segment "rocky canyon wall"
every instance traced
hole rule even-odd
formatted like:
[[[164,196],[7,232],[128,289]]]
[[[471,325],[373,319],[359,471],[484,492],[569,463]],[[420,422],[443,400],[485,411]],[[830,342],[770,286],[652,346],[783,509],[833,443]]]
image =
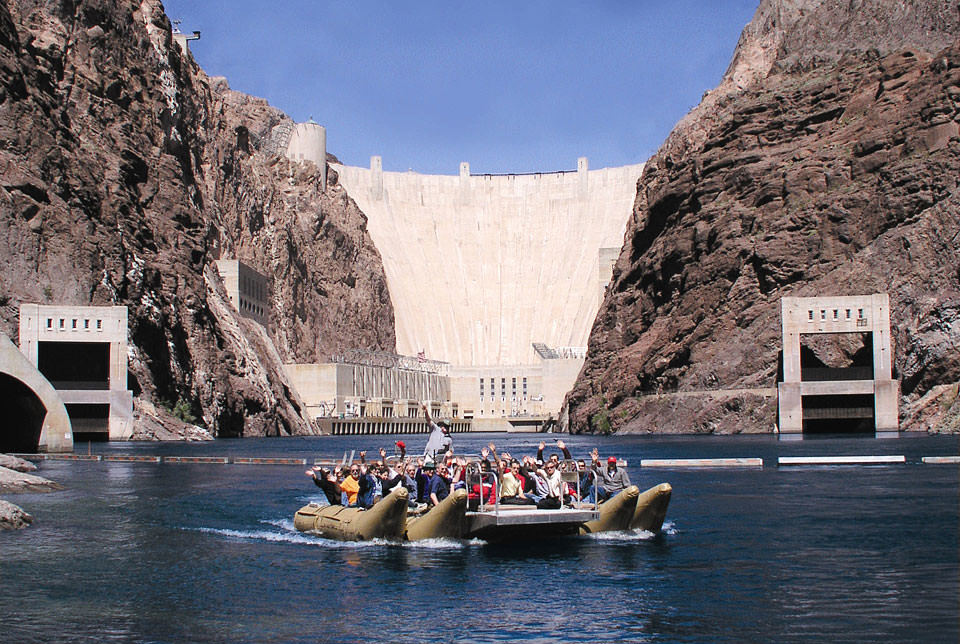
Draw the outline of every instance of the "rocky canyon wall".
[[[767,395],[777,382],[780,347],[779,299],[784,296],[890,293],[895,372],[902,382],[901,424],[907,429],[952,430],[957,423],[951,409],[960,375],[960,197],[957,190],[960,162],[960,16],[955,2],[924,2],[764,0],[745,30],[725,79],[678,126],[646,166],[614,276],[591,332],[586,363],[564,407],[571,431],[597,431],[602,425],[629,432],[770,432],[776,421],[776,397]],[[831,366],[847,366],[864,350],[862,337],[810,343],[811,358]]]
[[[394,348],[393,316],[381,262],[366,231],[365,218],[331,173],[326,191],[314,164],[295,164],[266,152],[271,130],[288,118],[262,101],[231,91],[222,79],[210,79],[171,40],[170,25],[158,0],[0,1],[0,228],[0,326],[15,338],[19,303],[122,304],[129,308],[131,386],[143,409],[164,408],[180,401],[216,436],[312,433],[305,416],[280,367],[282,361],[316,360],[345,347]],[[275,350],[262,329],[235,313],[211,264],[220,257],[241,259],[272,279],[269,333]]]

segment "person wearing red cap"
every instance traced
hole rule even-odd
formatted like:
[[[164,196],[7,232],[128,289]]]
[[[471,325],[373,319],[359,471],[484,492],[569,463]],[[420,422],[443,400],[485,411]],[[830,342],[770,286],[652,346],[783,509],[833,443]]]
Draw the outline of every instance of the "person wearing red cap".
[[[602,502],[614,496],[631,485],[628,474],[625,469],[618,468],[617,457],[611,456],[607,459],[607,468],[601,468],[598,450],[594,449],[591,454],[592,460],[592,465],[596,478],[596,490],[597,500]]]
[[[395,444],[398,452],[401,459],[404,459],[406,455],[406,447],[403,441],[398,440]]]

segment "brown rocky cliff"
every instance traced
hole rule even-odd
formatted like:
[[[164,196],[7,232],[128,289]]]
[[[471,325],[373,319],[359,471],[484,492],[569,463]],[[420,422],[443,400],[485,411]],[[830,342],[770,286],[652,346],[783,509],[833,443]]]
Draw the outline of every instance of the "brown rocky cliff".
[[[264,153],[278,124],[290,119],[262,101],[230,90],[222,78],[210,81],[218,133],[208,142],[204,177],[208,179],[207,192],[216,198],[219,255],[238,258],[274,278],[269,334],[285,362],[321,362],[343,348],[395,349],[394,320],[381,259],[366,229],[366,218],[336,179],[336,172],[328,168],[326,190],[322,190],[322,178],[315,164],[290,162],[286,158]]]
[[[124,304],[129,308],[131,380],[135,393],[154,403],[171,405],[182,397],[216,436],[307,433],[312,431],[279,366],[282,360],[313,357],[345,345],[393,349],[392,316],[381,265],[367,236],[362,216],[334,183],[325,193],[313,169],[294,166],[257,151],[258,133],[285,117],[259,100],[244,100],[207,77],[171,41],[169,23],[158,1],[93,0],[69,4],[25,0],[0,3],[0,252],[6,266],[0,277],[0,317],[7,332],[15,335],[19,303]],[[277,355],[254,326],[230,307],[211,263],[214,259],[236,255],[274,278],[271,330],[279,341]],[[345,315],[329,330],[324,326],[337,310]],[[295,271],[276,269],[295,256]],[[306,291],[329,283],[340,284],[314,294]]]
[[[769,432],[776,421],[776,403],[762,390],[776,386],[780,345],[779,299],[786,295],[890,293],[896,371],[902,382],[907,427],[936,427],[933,411],[923,419],[910,417],[912,404],[960,378],[960,257],[960,197],[957,193],[960,152],[960,48],[955,44],[941,50],[893,49],[923,31],[931,44],[953,42],[958,33],[956,7],[947,2],[919,3],[765,2],[756,14],[765,18],[779,5],[803,18],[772,40],[770,61],[739,51],[726,82],[678,126],[645,169],[625,244],[590,338],[587,362],[566,404],[571,431],[596,430],[605,415],[614,429],[630,431]],[[860,337],[810,343],[811,358],[836,367],[851,364],[864,351]],[[868,5],[878,9],[872,40],[858,10]],[[760,71],[731,83],[735,69]],[[814,48],[818,32],[833,39],[829,44]],[[905,39],[897,39],[899,23],[909,25]],[[930,15],[947,17],[940,25],[929,25]],[[809,16],[830,22],[822,30]],[[790,50],[798,42],[810,56]],[[837,34],[855,34],[855,44]]]

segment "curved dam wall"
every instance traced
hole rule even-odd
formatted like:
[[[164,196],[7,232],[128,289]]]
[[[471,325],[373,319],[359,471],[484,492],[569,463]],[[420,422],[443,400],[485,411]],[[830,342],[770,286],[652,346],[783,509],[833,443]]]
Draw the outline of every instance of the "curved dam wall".
[[[422,350],[428,358],[462,366],[524,365],[540,363],[532,343],[542,343],[554,348],[585,347],[602,295],[623,242],[625,226],[633,206],[643,164],[588,171],[586,158],[579,159],[577,171],[515,175],[470,175],[468,163],[461,164],[459,175],[424,175],[411,172],[383,172],[380,157],[372,157],[370,169],[335,165],[340,181],[369,219],[368,230],[382,256],[395,314],[398,353],[414,356]]]

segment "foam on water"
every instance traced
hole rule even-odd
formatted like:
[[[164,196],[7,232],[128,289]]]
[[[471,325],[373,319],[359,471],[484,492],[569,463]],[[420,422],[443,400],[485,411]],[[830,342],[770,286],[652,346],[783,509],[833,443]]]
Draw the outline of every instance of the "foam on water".
[[[411,542],[404,542],[401,546],[416,549],[431,549],[435,550],[456,549],[486,545],[485,541],[478,539],[472,539],[468,540],[448,538],[435,538],[433,539],[427,539]]]
[[[382,539],[375,539],[367,541],[341,541],[328,539],[315,534],[299,532],[295,530],[279,532],[275,532],[263,530],[237,530],[200,527],[193,529],[199,532],[223,536],[228,538],[257,541],[295,543],[328,548],[353,549],[386,546],[397,546],[397,543]]]
[[[639,529],[634,530],[614,531],[601,532],[587,535],[589,538],[601,541],[627,541],[632,542],[649,540],[655,537],[655,533]]]
[[[483,545],[487,542],[479,539],[469,539],[471,540],[448,538],[435,538],[409,542],[399,542],[384,540],[372,540],[371,543],[376,542],[397,546],[401,546],[411,548],[434,549],[457,549],[470,546]],[[260,521],[263,523],[273,525],[286,531],[298,534],[303,534],[296,530],[293,521],[285,518],[281,519],[267,519]]]
[[[385,546],[432,550],[454,550],[485,545],[485,541],[478,539],[469,540],[448,538],[427,539],[413,542],[400,542],[383,539],[375,539],[364,541],[342,541],[329,539],[313,533],[306,533],[296,530],[292,521],[288,519],[263,519],[260,523],[280,528],[279,532],[264,530],[242,530],[211,528],[181,528],[183,529],[218,535],[230,538],[257,541],[294,543],[330,548],[353,549]]]

